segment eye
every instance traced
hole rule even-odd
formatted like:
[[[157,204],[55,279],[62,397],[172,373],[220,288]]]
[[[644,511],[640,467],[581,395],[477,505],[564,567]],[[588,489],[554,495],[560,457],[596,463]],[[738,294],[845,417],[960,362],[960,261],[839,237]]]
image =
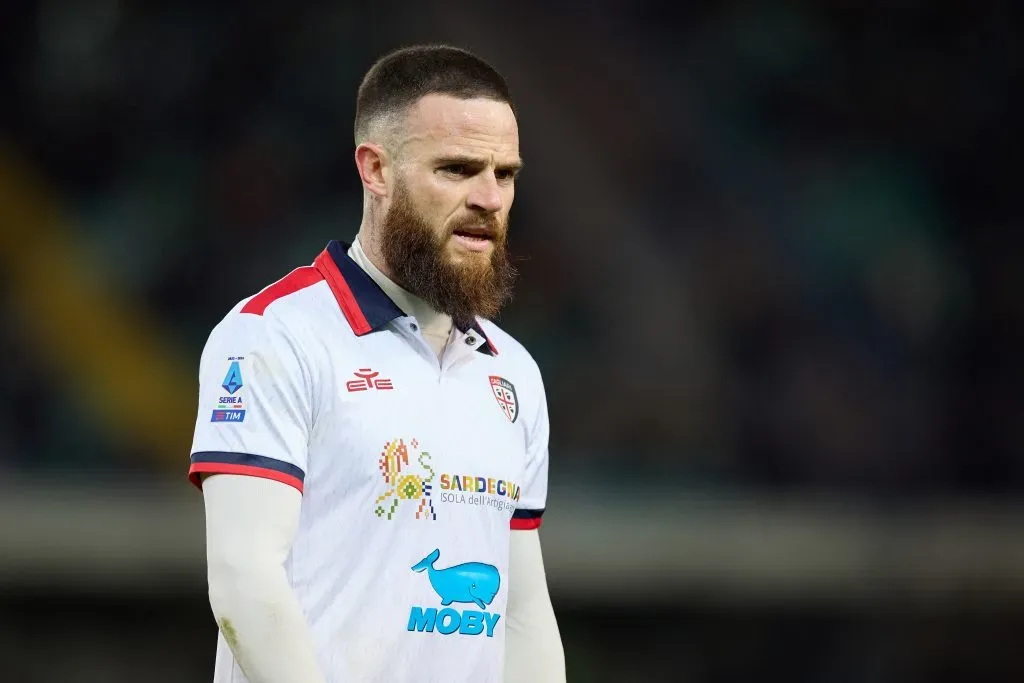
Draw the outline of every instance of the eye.
[[[464,164],[450,164],[445,166],[441,167],[441,171],[450,175],[461,176],[469,175],[469,168]]]
[[[514,180],[516,176],[516,172],[511,170],[503,169],[499,169],[496,173],[496,178],[500,181],[510,181]]]

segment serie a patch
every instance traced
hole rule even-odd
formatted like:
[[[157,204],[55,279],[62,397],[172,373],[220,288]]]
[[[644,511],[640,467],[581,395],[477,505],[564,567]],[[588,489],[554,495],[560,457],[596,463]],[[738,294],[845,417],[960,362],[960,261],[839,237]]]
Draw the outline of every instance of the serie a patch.
[[[245,359],[241,357],[232,357],[228,359],[230,364],[221,386],[227,394],[219,397],[217,406],[212,412],[210,421],[216,423],[239,423],[244,421],[246,412],[242,397],[236,394],[242,389],[244,385],[239,361]]]

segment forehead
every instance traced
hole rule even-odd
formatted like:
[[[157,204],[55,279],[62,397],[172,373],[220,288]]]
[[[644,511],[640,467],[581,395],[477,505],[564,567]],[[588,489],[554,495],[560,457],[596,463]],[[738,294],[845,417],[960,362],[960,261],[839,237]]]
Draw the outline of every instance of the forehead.
[[[407,121],[406,135],[403,146],[405,152],[418,157],[426,155],[449,154],[484,156],[498,163],[506,163],[518,160],[519,144],[517,122],[510,106],[506,103],[483,98],[461,99],[449,96],[432,94],[422,98],[410,108]]]

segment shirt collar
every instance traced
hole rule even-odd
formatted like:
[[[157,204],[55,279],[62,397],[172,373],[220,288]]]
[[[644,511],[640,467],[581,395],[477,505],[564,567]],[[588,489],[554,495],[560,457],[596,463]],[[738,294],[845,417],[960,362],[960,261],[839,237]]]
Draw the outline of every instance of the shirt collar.
[[[453,326],[451,317],[436,310],[424,300],[401,287],[378,269],[366,254],[357,236],[345,253],[360,267],[407,316],[414,317],[425,335],[448,338]]]
[[[350,245],[332,239],[316,259],[314,265],[329,285],[346,319],[357,336],[363,336],[379,329],[405,314],[387,295],[373,279],[354,261],[347,254]],[[497,350],[483,329],[478,319],[470,327],[459,326],[459,330],[465,334],[472,330],[487,343],[478,346],[478,351],[491,355],[497,355]]]

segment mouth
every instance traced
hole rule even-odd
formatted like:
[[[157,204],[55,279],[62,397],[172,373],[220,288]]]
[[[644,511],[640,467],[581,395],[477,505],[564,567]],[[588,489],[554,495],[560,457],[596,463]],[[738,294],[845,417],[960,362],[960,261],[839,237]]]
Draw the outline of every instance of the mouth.
[[[453,236],[459,244],[471,251],[483,251],[489,248],[496,235],[496,231],[490,227],[484,226],[464,226],[457,229],[453,232]]]

